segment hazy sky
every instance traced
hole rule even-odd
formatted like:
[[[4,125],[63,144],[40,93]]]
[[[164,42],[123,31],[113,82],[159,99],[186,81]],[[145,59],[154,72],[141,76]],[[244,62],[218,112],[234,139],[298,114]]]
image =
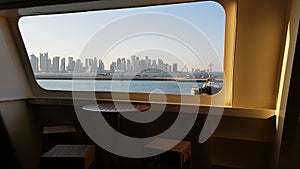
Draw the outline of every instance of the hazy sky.
[[[194,68],[206,69],[211,62],[215,65],[214,70],[221,70],[223,65],[224,51],[225,17],[225,13],[222,7],[215,2],[194,2],[192,3],[136,8],[79,13],[52,15],[22,17],[19,22],[20,29],[28,54],[34,54],[38,57],[40,52],[48,52],[51,58],[55,56],[81,58],[82,62],[84,57],[96,57],[103,60],[106,68],[109,69],[109,64],[117,58],[120,57],[130,58],[132,54],[143,58],[147,55],[152,59],[162,58],[168,64],[179,63],[179,70],[186,64],[189,69]]]

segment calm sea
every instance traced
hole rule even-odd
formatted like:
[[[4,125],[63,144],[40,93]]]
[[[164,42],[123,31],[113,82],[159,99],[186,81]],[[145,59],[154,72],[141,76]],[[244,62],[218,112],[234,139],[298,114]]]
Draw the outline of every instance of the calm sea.
[[[116,80],[112,81],[106,80],[97,80],[93,81],[89,80],[44,80],[38,79],[37,81],[39,85],[43,88],[51,90],[58,90],[73,91],[71,90],[80,91],[107,91],[130,92],[156,93],[177,94],[185,94],[190,95],[192,86],[195,85],[202,86],[203,82],[187,82],[165,81],[160,81],[138,80],[128,81]]]

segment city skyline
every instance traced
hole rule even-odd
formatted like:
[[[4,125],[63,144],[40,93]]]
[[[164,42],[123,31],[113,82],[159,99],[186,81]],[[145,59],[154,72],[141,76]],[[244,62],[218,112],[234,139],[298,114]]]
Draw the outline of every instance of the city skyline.
[[[120,57],[113,61],[108,65],[109,69],[105,68],[105,65],[102,59],[98,59],[97,57],[91,58],[84,58],[84,60],[78,59],[74,60],[74,57],[67,57],[55,56],[51,57],[48,52],[40,52],[38,57],[34,54],[30,54],[30,61],[32,68],[35,73],[40,72],[66,73],[93,73],[98,72],[96,73],[113,72],[140,72],[142,71],[152,73],[156,73],[161,71],[168,72],[175,72],[173,73],[182,72],[195,72],[206,71],[208,70],[197,68],[190,68],[190,69],[186,66],[180,70],[177,63],[168,63],[161,59],[153,59],[149,56],[140,57],[133,55],[129,57]]]
[[[19,22],[19,27],[28,55],[42,51],[46,51],[56,56],[71,56],[75,59],[87,57],[102,56],[105,65],[109,65],[112,61],[118,59],[114,56],[125,56],[138,55],[147,50],[148,56],[156,57],[156,53],[165,53],[159,56],[166,62],[177,62],[180,69],[187,65],[190,67],[201,67],[208,68],[207,65],[212,62],[215,64],[214,70],[223,71],[224,54],[225,22],[226,15],[222,6],[215,2],[192,2],[179,4],[144,7],[126,9],[106,10],[62,14],[30,16],[22,17]]]

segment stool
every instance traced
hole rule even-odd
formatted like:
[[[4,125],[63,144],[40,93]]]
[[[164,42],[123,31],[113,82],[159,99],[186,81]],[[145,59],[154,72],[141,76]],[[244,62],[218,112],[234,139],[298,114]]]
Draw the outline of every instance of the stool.
[[[57,145],[54,147],[42,156],[41,157],[41,169],[89,169],[95,161],[95,146],[93,145]]]
[[[190,142],[186,141],[181,141],[175,146],[169,150],[167,145],[170,145],[175,143],[179,141],[176,140],[166,139],[161,138],[157,138],[151,142],[144,146],[152,150],[166,150],[168,151],[155,157],[155,168],[158,169],[160,164],[164,163],[173,164],[175,163],[177,169],[190,169],[191,153],[191,146]]]
[[[65,125],[61,126],[51,126],[43,127],[43,153],[47,152],[49,150],[53,147],[58,144],[77,144],[75,143],[76,137],[76,130],[74,126],[70,125]]]

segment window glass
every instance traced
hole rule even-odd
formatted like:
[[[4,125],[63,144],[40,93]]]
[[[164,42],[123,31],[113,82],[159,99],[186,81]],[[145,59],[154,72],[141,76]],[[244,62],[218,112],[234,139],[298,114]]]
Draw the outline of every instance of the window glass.
[[[36,80],[42,88],[50,90],[111,91],[153,93],[180,94],[188,95],[211,94],[217,93],[223,87],[225,22],[225,12],[222,6],[215,2],[207,1],[133,8],[108,10],[61,14],[30,16],[22,17],[19,22],[19,27]],[[76,88],[73,87],[76,81]]]

